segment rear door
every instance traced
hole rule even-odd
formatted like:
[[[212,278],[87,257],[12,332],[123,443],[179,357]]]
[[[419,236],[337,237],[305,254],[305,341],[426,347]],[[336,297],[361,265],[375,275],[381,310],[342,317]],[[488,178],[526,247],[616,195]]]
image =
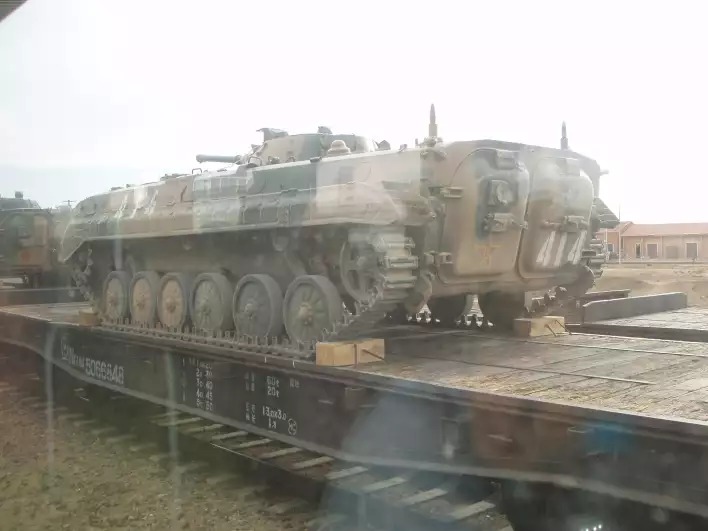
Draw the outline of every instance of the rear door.
[[[523,154],[531,173],[531,191],[529,199],[526,218],[528,225],[522,240],[519,263],[519,272],[522,277],[529,279],[555,277],[562,268],[567,268],[569,264],[577,265],[582,257],[582,251],[588,245],[590,212],[592,208],[594,192],[591,180],[581,170],[578,160],[557,155],[539,155],[532,149]]]

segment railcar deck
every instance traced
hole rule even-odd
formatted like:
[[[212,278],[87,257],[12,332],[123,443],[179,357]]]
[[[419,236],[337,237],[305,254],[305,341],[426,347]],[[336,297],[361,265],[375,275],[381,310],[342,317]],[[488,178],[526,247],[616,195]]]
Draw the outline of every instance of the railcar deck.
[[[297,360],[297,366],[336,372],[360,373],[389,379],[425,383],[445,388],[521,397],[544,401],[554,401],[586,407],[609,409],[654,416],[662,416],[708,424],[708,344],[669,340],[576,333],[554,337],[524,339],[482,332],[429,329],[416,326],[400,326],[393,329],[378,329],[379,335],[386,339],[386,359],[380,362],[337,369],[320,369],[311,362]],[[708,310],[687,309],[601,323],[607,327],[618,326],[698,330],[708,335]],[[78,310],[88,307],[82,302],[50,305],[33,305],[1,308],[0,312],[71,326],[78,326]]]
[[[666,338],[687,341],[708,342],[708,308],[691,307],[630,317],[599,320],[591,323],[586,323],[581,327],[585,330],[601,334],[622,335],[643,337]]]
[[[388,339],[386,362],[360,366],[357,371],[404,379],[421,381],[445,387],[522,397],[545,401],[557,401],[585,407],[611,409],[633,413],[680,418],[689,421],[708,422],[708,345],[667,340],[577,334],[528,340],[510,337],[494,337],[483,333],[461,332],[417,333],[412,329],[410,334]]]
[[[536,481],[576,487],[708,517],[708,343],[576,333],[554,337],[523,339],[477,330],[447,330],[412,325],[384,327],[373,332],[386,340],[385,361],[339,368],[317,366],[313,362],[186,341],[77,325],[81,304],[53,304],[0,308],[0,340],[36,351],[61,368],[91,382],[236,427],[354,461],[463,473],[506,480]]]

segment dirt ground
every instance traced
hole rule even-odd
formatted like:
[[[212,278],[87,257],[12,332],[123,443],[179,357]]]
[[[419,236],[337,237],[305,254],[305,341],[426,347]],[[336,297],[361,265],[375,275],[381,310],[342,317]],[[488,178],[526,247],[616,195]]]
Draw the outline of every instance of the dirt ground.
[[[178,476],[170,472],[169,468],[150,459],[150,453],[131,452],[129,441],[109,442],[106,435],[94,435],[88,426],[81,427],[69,420],[60,421],[54,430],[48,432],[44,413],[19,404],[6,388],[0,391],[0,530],[124,530],[185,530],[189,529],[281,531],[300,527],[293,522],[268,514],[264,498],[250,497],[238,500],[237,487],[209,485],[204,477],[192,474]]]
[[[595,290],[631,289],[631,295],[642,295],[678,291],[687,293],[689,305],[708,307],[708,264],[669,264],[653,263],[651,264],[612,264],[606,265],[603,275],[597,280]]]

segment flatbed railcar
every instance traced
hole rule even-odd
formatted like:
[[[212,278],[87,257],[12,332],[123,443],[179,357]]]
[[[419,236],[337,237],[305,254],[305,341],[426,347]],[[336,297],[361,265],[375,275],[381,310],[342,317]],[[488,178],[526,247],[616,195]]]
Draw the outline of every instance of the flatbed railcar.
[[[439,329],[410,325],[384,326],[376,332],[385,339],[386,355],[380,362],[344,367],[319,366],[310,361],[271,354],[267,345],[257,345],[248,351],[224,338],[210,341],[147,329],[79,325],[79,311],[87,305],[73,303],[15,306],[0,309],[0,341],[40,355],[71,375],[87,382],[348,461],[468,475],[509,484],[520,482],[574,489],[708,517],[708,343],[579,333],[547,337],[522,339],[479,330]]]

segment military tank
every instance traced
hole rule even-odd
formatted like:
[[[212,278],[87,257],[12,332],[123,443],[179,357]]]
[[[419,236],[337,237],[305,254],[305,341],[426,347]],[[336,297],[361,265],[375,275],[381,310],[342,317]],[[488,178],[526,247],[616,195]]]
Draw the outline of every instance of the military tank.
[[[0,276],[21,278],[26,286],[35,288],[52,284],[55,279],[56,268],[58,264],[56,252],[59,240],[54,238],[53,218],[50,212],[42,208],[36,201],[25,198],[23,192],[15,192],[14,197],[0,197]]]
[[[435,109],[431,107],[428,135],[422,142],[394,149],[385,141],[377,142],[356,134],[336,134],[322,126],[314,133],[291,135],[279,129],[262,128],[263,140],[243,156],[197,156],[197,161],[231,164],[218,170],[166,175],[157,182],[115,189],[83,200],[74,209],[62,243],[61,260],[71,265],[76,283],[106,321],[179,330],[187,326],[220,334],[233,330],[243,337],[286,337],[298,343],[347,338],[362,334],[387,315],[416,313],[426,304],[438,321],[451,324],[461,316],[468,294],[477,294],[483,311],[492,323],[505,326],[525,311],[525,292],[557,288],[586,290],[591,285],[598,258],[590,243],[597,224],[596,189],[601,171],[595,162],[564,147],[557,149],[493,140],[445,142],[438,136]]]

